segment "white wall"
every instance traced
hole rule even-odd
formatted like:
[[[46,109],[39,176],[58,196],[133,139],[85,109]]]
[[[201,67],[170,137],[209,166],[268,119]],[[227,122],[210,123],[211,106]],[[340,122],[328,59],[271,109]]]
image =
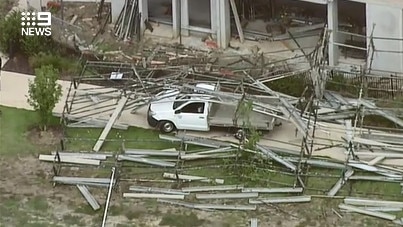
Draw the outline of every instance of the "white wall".
[[[369,37],[373,31],[373,37],[382,37],[403,39],[403,9],[399,8],[394,8],[386,6],[374,5],[366,4],[367,20],[367,36]],[[395,53],[375,52],[372,64],[372,69],[381,70],[403,72],[403,54]],[[374,39],[375,50],[403,51],[403,41]],[[373,24],[375,24],[375,28],[373,29]],[[369,57],[371,57],[371,53]]]

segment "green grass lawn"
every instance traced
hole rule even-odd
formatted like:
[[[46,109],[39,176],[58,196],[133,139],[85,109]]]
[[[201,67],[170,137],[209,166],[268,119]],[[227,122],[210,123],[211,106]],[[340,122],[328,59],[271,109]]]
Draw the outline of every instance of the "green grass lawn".
[[[16,155],[33,153],[37,152],[39,148],[30,143],[27,138],[27,130],[35,125],[38,121],[38,117],[34,112],[13,108],[8,107],[0,106],[1,113],[0,118],[0,155]]]
[[[41,146],[29,139],[30,131],[39,121],[36,112],[0,106],[1,113],[0,122],[0,155],[11,160],[16,156],[23,156],[41,153],[45,154],[60,147],[57,141],[52,145]],[[263,169],[282,168],[273,163],[269,163],[259,169],[253,168],[247,170],[242,178],[224,167],[232,162],[228,160],[219,160],[217,161],[203,161],[185,162],[183,174],[206,176],[213,178],[225,178],[225,184],[242,184],[246,186],[259,187],[292,187],[296,176],[270,172]],[[127,130],[111,130],[101,151],[121,152],[123,142],[126,148],[159,149],[178,148],[180,144],[159,140],[157,131],[131,127]],[[367,182],[359,181],[352,184],[351,196],[358,196],[370,198],[377,198],[403,201],[400,191],[400,186],[396,184],[377,182]],[[67,128],[64,134],[67,138],[65,143],[67,150],[78,151],[91,151],[102,129],[74,128]],[[331,170],[311,168],[311,174],[334,176],[332,177],[309,177],[305,194],[316,195],[324,194],[331,188],[341,175],[340,170]],[[139,177],[157,179],[161,178],[162,172],[170,170],[143,167],[127,162],[122,167],[122,177],[133,178]],[[318,200],[306,205],[310,207],[312,217],[316,217],[316,209],[318,216],[322,210],[317,207],[336,207],[342,201],[338,200]],[[337,195],[349,195],[351,180]],[[107,177],[110,173],[110,168],[99,168],[93,171],[101,172]],[[59,118],[52,118],[52,125],[59,125]],[[185,214],[183,219],[198,219],[189,214]],[[173,222],[168,218],[164,218],[165,223]],[[189,169],[194,166],[201,166],[201,168]],[[160,183],[158,187],[168,187]],[[17,202],[11,199],[4,201]],[[199,183],[192,183],[193,187]],[[193,149],[200,149],[198,146]],[[360,175],[364,174],[357,171]]]
[[[31,142],[28,138],[30,129],[34,128],[38,122],[38,116],[35,112],[31,111],[8,107],[0,106],[1,113],[0,122],[0,154],[6,155],[19,154],[28,154],[37,153],[44,149],[50,149],[47,147],[40,147]],[[142,129],[131,126],[128,130],[118,130],[112,129],[108,135],[107,140],[103,145],[102,150],[107,151],[120,151],[122,147],[123,142],[127,148],[160,149],[176,147],[179,145],[168,141],[163,141],[158,138],[159,134],[158,131]],[[66,150],[72,150],[91,151],[103,129],[85,128],[68,128],[65,130],[66,144]],[[59,118],[52,118],[52,126],[59,126]],[[54,144],[58,146],[60,144]]]
[[[35,126],[38,121],[38,117],[36,113],[32,111],[0,106],[1,113],[0,124],[0,155],[19,155],[45,153],[57,149],[61,146],[57,142],[52,146],[39,146],[28,139],[28,131]],[[214,168],[210,167],[188,170],[186,174],[191,174],[205,176],[210,176],[219,178],[226,177],[227,183],[267,186],[292,186],[295,180],[295,176],[265,171],[263,167],[259,171],[253,170],[248,170],[249,174],[242,179],[226,170],[224,166],[232,163],[227,160],[220,160],[218,161],[197,161],[184,163],[185,169],[194,165],[202,165],[222,166],[218,168]],[[133,127],[131,127],[127,130],[111,130],[101,150],[117,153],[121,152],[123,143],[126,148],[149,149],[156,149],[179,148],[179,144],[158,139],[159,131],[149,130]],[[77,151],[91,151],[100,134],[103,129],[83,128],[67,128],[65,131],[66,143],[65,141],[66,150]],[[308,182],[309,194],[324,194],[320,190],[326,191],[338,180],[337,176],[341,175],[340,170],[331,170],[311,168],[311,172],[317,175],[331,175],[335,177],[309,177]],[[352,191],[359,194],[368,193],[375,196],[379,193],[379,196],[386,195],[396,196],[400,195],[400,188],[398,184],[371,182],[359,182],[354,183]],[[348,194],[348,187],[344,187],[340,192],[343,196]],[[52,118],[52,125],[59,125],[59,118]],[[144,168],[139,168],[138,171],[145,171]],[[272,169],[269,165],[267,168]]]

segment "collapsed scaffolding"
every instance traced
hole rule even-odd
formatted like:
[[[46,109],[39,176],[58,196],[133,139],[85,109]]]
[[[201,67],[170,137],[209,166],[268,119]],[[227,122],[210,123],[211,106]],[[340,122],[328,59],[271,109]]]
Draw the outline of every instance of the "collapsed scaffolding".
[[[268,59],[264,54],[247,56],[211,56],[206,53],[185,49],[179,52],[178,48],[159,46],[145,54],[134,58],[134,63],[86,62],[80,76],[72,81],[62,118],[67,127],[95,127],[104,128],[93,148],[95,152],[100,151],[108,133],[112,127],[124,129],[130,125],[129,121],[117,124],[117,119],[123,122],[134,114],[138,114],[151,102],[166,98],[158,95],[163,91],[173,89],[188,94],[199,91],[215,97],[221,103],[237,106],[242,102],[252,102],[253,110],[281,119],[285,127],[294,128],[298,135],[299,145],[293,145],[288,141],[280,141],[273,136],[268,139],[269,143],[259,142],[253,150],[243,148],[236,142],[225,142],[230,138],[201,138],[194,133],[189,132],[179,133],[174,137],[164,135],[159,138],[182,144],[179,151],[159,151],[131,149],[123,148],[123,154],[114,154],[113,158],[118,162],[126,161],[173,169],[173,171],[163,173],[163,177],[179,182],[184,181],[212,181],[223,185],[224,179],[212,179],[202,176],[183,175],[184,163],[192,160],[209,159],[238,158],[232,151],[239,149],[243,152],[248,152],[273,160],[287,170],[282,173],[295,175],[295,182],[287,188],[277,189],[273,188],[255,189],[231,186],[187,189],[176,192],[166,189],[132,187],[130,191],[145,192],[149,193],[124,193],[123,197],[140,198],[157,198],[162,202],[201,209],[223,209],[256,210],[255,204],[269,203],[310,202],[311,196],[293,196],[269,200],[256,198],[261,194],[274,191],[285,192],[294,191],[300,194],[306,190],[310,167],[339,169],[342,173],[338,181],[325,193],[330,197],[335,197],[346,182],[359,180],[384,181],[398,184],[402,182],[403,171],[399,165],[403,150],[400,134],[391,134],[364,128],[363,121],[366,112],[383,116],[403,128],[403,123],[395,114],[378,108],[375,104],[363,98],[364,80],[361,80],[359,99],[345,98],[335,92],[325,91],[325,84],[330,72],[324,65],[328,33],[326,30],[315,51],[309,55],[282,60]],[[184,199],[189,191],[196,192],[222,190],[226,191],[241,190],[241,193],[215,195],[205,194],[195,194],[198,199],[229,198],[249,198],[249,205],[240,206],[184,203],[165,199]],[[287,95],[274,91],[264,84],[270,81],[282,78],[301,75],[311,83],[299,98]],[[195,84],[200,82],[209,83],[219,82],[223,90],[218,92],[197,88]],[[358,207],[350,207],[356,204],[347,199],[341,209],[364,213],[366,209]],[[195,144],[211,148],[195,152],[183,150],[183,144]],[[77,164],[77,155],[67,153],[63,148],[57,160],[58,165],[74,156]],[[152,156],[163,156],[172,157],[171,161],[160,160]],[[73,184],[86,184],[89,180],[74,181],[64,180]],[[328,149],[328,158],[319,158],[325,154],[319,152]],[[362,172],[369,172],[377,175],[357,175]],[[388,216],[388,220],[400,222],[397,218]],[[326,134],[337,134],[336,138],[322,135]],[[369,70],[360,74],[363,78]],[[380,217],[382,213],[370,214]],[[100,84],[97,87],[86,83]],[[143,114],[144,122],[147,114]],[[271,134],[276,134],[277,128]],[[336,157],[330,152],[337,153]],[[283,143],[290,143],[287,147]],[[81,163],[88,162],[84,159]]]

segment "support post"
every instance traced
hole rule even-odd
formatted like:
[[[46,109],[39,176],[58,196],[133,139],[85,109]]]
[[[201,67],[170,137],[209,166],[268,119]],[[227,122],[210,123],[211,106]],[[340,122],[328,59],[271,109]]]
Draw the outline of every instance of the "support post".
[[[111,1],[111,11],[112,19],[112,23],[116,23],[116,22],[118,19],[120,14],[124,7],[126,0],[114,0],[116,1]]]
[[[218,15],[219,19],[218,21],[219,23],[217,35],[218,43],[219,47],[223,49],[227,48],[229,45],[231,37],[230,20],[230,7],[229,0],[215,0],[218,4]]]
[[[216,37],[213,38],[217,38],[218,26],[219,23],[218,18],[218,10],[217,6],[218,6],[217,0],[210,0],[210,7],[211,25],[211,29]]]
[[[139,13],[141,14],[140,23],[140,30],[141,34],[143,34],[146,28],[145,23],[148,19],[148,0],[139,0]]]
[[[331,66],[335,66],[338,64],[339,52],[339,47],[334,43],[337,43],[338,39],[338,24],[339,26],[338,17],[338,0],[333,0],[333,1],[327,3],[328,24],[328,29],[332,31],[330,31],[329,41],[330,41],[328,46],[329,50],[328,49],[329,57],[329,65]]]
[[[178,38],[180,34],[181,18],[181,6],[180,1],[182,0],[172,0],[172,10],[173,28],[173,37],[174,39]]]
[[[184,28],[188,28],[189,26],[189,5],[188,0],[180,0],[181,13],[180,17],[181,21],[181,34],[185,36],[189,36],[189,30],[187,29],[182,29]]]

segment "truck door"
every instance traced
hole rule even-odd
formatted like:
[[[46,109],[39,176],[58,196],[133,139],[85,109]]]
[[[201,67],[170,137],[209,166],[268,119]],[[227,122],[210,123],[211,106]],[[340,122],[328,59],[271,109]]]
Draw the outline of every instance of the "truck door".
[[[209,129],[208,123],[207,120],[207,106],[205,102],[192,102],[184,106],[179,110],[175,111],[175,117],[177,120],[177,128],[180,129],[184,129],[200,131],[208,131]]]

